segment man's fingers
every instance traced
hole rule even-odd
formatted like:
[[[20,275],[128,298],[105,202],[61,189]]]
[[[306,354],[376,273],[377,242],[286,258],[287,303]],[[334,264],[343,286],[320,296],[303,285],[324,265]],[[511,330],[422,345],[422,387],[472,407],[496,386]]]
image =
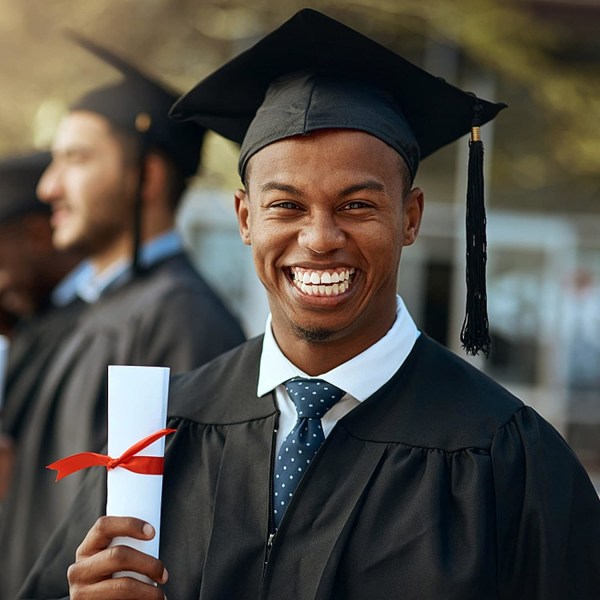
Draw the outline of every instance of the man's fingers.
[[[144,575],[158,584],[165,584],[168,578],[168,574],[161,561],[149,555],[127,546],[117,545],[103,550],[92,556],[81,559],[69,567],[67,575],[70,586],[76,588],[90,585],[94,585],[111,578],[114,573],[125,571],[130,571]]]
[[[109,600],[113,599],[124,600],[165,600],[165,596],[161,589],[143,582],[127,577],[117,578],[104,580],[93,585],[79,586],[75,584],[70,587],[70,600]]]
[[[109,517],[105,516],[99,518],[90,530],[76,552],[76,561],[93,555],[108,547],[113,538],[121,536],[144,540],[148,540],[154,537],[154,528],[143,520],[131,517]]]

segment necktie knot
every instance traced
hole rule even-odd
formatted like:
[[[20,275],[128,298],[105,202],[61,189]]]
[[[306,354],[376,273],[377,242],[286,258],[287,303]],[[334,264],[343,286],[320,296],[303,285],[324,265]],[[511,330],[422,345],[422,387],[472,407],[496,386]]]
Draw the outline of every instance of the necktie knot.
[[[339,401],[343,396],[345,392],[324,380],[318,379],[294,378],[284,383],[289,396],[296,407],[299,419],[319,419]]]

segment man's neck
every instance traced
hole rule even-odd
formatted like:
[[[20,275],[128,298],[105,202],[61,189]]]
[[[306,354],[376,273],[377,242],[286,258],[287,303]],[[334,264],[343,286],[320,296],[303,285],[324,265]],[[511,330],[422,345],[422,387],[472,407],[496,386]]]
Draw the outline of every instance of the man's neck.
[[[89,261],[93,266],[96,274],[100,274],[119,262],[125,260],[131,260],[133,251],[133,243],[131,239],[127,238],[115,244],[108,248],[89,257]]]
[[[389,320],[379,328],[374,328],[352,335],[346,335],[342,333],[333,333],[328,339],[321,341],[312,341],[305,339],[289,327],[283,328],[278,328],[274,322],[272,325],[273,333],[279,347],[289,361],[308,375],[315,376],[329,371],[350,360],[370,347],[385,336],[394,323],[396,311],[390,314]]]

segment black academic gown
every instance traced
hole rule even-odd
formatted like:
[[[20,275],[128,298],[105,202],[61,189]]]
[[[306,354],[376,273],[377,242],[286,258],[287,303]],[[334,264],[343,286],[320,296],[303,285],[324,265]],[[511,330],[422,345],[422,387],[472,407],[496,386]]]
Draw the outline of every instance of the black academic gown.
[[[193,268],[184,254],[177,254],[158,263],[124,285],[104,295],[82,313],[51,363],[46,376],[37,389],[38,393],[26,430],[22,433],[11,488],[0,520],[0,568],[2,575],[0,586],[0,600],[13,599],[31,567],[53,531],[65,515],[80,483],[82,474],[76,474],[59,485],[54,482],[55,474],[44,467],[56,459],[82,451],[99,451],[106,442],[107,365],[112,364],[169,366],[174,373],[191,370],[239,344],[245,339],[239,325],[215,294]]]
[[[270,523],[270,478],[278,414],[272,394],[255,397],[261,340],[254,340],[197,371],[173,380],[170,399],[170,424],[178,429],[167,441],[162,514],[161,555],[170,575],[165,591],[167,597],[182,600],[306,600],[398,598],[404,600],[592,600],[600,597],[600,503],[587,475],[566,443],[546,421],[481,373],[422,334],[402,367],[387,384],[338,422],[300,481],[268,554]],[[26,599],[59,598],[68,594],[65,573],[77,546],[103,507],[105,474],[99,469],[90,472],[69,522],[56,533],[19,597]]]
[[[6,376],[4,403],[1,418],[1,429],[18,443],[22,426],[26,421],[32,404],[37,396],[37,390],[51,361],[61,343],[71,329],[85,305],[81,300],[76,299],[63,306],[50,305],[35,315],[20,322],[11,341]]]

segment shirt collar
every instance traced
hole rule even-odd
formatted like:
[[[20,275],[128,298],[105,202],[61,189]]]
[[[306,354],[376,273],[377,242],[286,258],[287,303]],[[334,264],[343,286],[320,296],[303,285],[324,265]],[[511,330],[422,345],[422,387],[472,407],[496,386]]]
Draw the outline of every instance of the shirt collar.
[[[77,291],[81,281],[88,279],[93,268],[87,261],[83,261],[73,269],[56,285],[51,294],[51,302],[54,306],[61,307],[69,304],[76,299],[78,295]]]
[[[106,291],[119,287],[131,279],[131,260],[122,258],[110,265],[98,274],[89,261],[85,261],[86,269],[76,283],[76,294],[88,303],[95,303]],[[183,243],[181,237],[177,231],[171,230],[152,239],[141,246],[139,256],[140,264],[145,267],[150,267],[162,260],[179,253],[183,250]]]
[[[420,333],[401,298],[397,295],[397,306],[395,322],[385,336],[360,354],[328,372],[317,376],[342,389],[361,402],[369,397],[390,379],[397,371],[410,353]],[[271,329],[271,314],[267,320],[260,363],[257,395],[262,396],[293,377],[310,377],[287,359],[278,346]],[[368,377],[363,376],[368,373]]]

